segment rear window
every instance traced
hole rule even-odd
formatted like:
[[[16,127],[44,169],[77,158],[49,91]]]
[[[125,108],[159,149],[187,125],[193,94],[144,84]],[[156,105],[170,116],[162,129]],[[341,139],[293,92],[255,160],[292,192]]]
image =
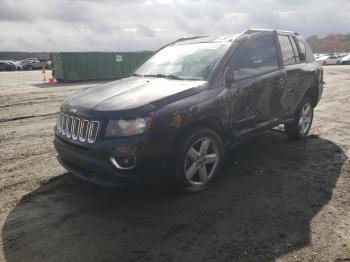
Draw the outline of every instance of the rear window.
[[[296,48],[294,40],[288,36],[284,35],[278,35],[278,37],[280,45],[282,55],[282,59],[283,65],[290,65],[299,62],[299,56],[297,52]]]
[[[311,49],[308,44],[301,40],[298,40],[299,45],[301,53],[304,53],[305,56],[304,57],[306,58],[306,62],[314,62],[315,60],[314,54],[313,54]]]

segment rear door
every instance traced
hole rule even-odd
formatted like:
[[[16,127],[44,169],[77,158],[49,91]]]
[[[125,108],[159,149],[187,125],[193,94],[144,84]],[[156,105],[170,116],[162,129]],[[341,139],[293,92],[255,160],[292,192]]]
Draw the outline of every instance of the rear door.
[[[302,83],[296,88],[297,98],[297,103],[299,104],[307,90],[312,87],[319,86],[319,97],[321,97],[323,89],[323,77],[322,68],[317,61],[316,61],[311,49],[307,43],[302,37],[298,37],[297,42],[299,46],[300,58],[302,68],[303,72]]]
[[[237,48],[233,54],[229,63],[229,66],[233,72],[235,80],[230,89],[231,99],[231,122],[234,130],[239,131],[249,131],[276,121],[274,117],[275,105],[272,98],[280,96],[280,91],[283,87],[285,79],[285,74],[279,65],[278,54],[276,46],[275,35],[271,32],[254,34],[249,38],[244,40]]]
[[[278,34],[278,42],[280,47],[281,57],[281,62],[284,70],[286,74],[286,81],[281,99],[279,104],[281,105],[280,110],[277,114],[281,117],[287,117],[293,114],[296,109],[298,105],[298,96],[297,89],[305,89],[303,79],[304,70],[303,65],[300,60],[300,56],[298,48],[294,37],[290,35]]]

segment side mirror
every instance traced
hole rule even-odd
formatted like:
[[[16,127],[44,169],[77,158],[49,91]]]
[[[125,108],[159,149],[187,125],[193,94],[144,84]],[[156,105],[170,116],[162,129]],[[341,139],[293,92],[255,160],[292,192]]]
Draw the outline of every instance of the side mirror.
[[[232,69],[228,67],[225,71],[224,75],[225,85],[227,86],[231,86],[234,81],[234,73]]]

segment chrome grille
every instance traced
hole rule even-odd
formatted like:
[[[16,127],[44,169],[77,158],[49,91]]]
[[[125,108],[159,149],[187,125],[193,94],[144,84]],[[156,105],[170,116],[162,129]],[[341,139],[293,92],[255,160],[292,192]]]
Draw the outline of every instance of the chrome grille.
[[[94,143],[97,137],[99,131],[100,123],[99,121],[92,121],[78,117],[77,117],[60,112],[58,115],[57,124],[57,129],[56,127],[57,132],[73,140],[78,140],[82,142]]]

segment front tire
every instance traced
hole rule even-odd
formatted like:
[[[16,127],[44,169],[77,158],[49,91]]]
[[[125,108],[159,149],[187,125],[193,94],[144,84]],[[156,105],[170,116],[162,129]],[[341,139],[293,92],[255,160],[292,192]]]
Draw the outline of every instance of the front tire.
[[[300,104],[295,113],[293,122],[284,124],[286,135],[292,140],[296,140],[301,139],[307,136],[312,124],[314,111],[313,113],[313,104],[310,98],[309,97],[305,97]]]
[[[217,176],[221,168],[224,157],[224,150],[222,141],[219,135],[211,129],[205,128],[195,128],[182,137],[180,145],[177,151],[174,171],[176,188],[182,191],[191,192],[197,192],[206,189],[214,180]]]

